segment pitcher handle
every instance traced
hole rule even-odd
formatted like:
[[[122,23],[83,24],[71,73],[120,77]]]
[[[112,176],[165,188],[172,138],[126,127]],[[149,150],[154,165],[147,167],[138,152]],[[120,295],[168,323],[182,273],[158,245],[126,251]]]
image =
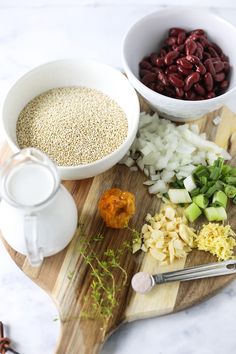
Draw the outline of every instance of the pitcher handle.
[[[26,245],[27,252],[27,256],[30,263],[33,267],[37,267],[41,265],[43,261],[43,254],[42,249],[40,249],[38,245],[37,226],[37,216],[33,214],[29,215],[25,215],[24,218],[24,233]]]

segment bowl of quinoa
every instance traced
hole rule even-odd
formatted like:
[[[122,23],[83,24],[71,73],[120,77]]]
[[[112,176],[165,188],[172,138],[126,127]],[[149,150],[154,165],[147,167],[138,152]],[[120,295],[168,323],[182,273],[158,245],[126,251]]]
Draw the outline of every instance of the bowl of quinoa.
[[[3,104],[2,123],[6,139],[14,152],[27,147],[35,147],[47,154],[57,165],[62,179],[80,179],[92,177],[105,171],[115,165],[123,157],[130,147],[137,133],[140,109],[137,94],[124,75],[118,71],[106,65],[92,61],[75,59],[67,59],[47,63],[32,70],[19,79],[10,90]]]

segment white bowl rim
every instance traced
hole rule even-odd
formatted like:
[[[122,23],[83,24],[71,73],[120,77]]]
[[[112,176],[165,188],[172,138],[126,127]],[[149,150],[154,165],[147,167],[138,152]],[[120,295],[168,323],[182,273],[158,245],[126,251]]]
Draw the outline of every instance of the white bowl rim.
[[[211,102],[223,99],[236,90],[236,86],[231,88],[231,89],[220,95],[213,98],[208,99],[204,100],[182,100],[166,96],[152,90],[146,86],[134,75],[129,66],[126,60],[125,53],[125,48],[127,37],[131,30],[138,26],[142,22],[146,21],[148,18],[153,16],[156,14],[161,14],[162,12],[167,13],[174,13],[178,12],[183,13],[183,11],[192,11],[193,7],[188,7],[182,6],[184,7],[174,7],[157,10],[149,13],[143,16],[136,20],[131,24],[126,32],[123,37],[122,42],[122,61],[125,72],[132,76],[132,79],[138,84],[140,84],[145,93],[149,95],[151,94],[156,97],[161,97],[165,100],[169,100],[173,101],[177,103],[188,105],[192,107],[192,105],[198,106],[205,102],[211,101]],[[236,35],[236,26],[226,20],[220,16],[206,9],[194,8],[194,11],[197,11],[198,13],[206,15],[206,13],[212,17],[216,18],[218,20],[234,30]]]
[[[129,81],[121,71],[107,64],[102,63],[91,59],[81,58],[65,58],[63,59],[55,60],[43,63],[33,68],[22,75],[18,78],[16,80],[13,84],[5,97],[3,103],[2,112],[4,108],[5,102],[10,95],[15,86],[19,81],[24,80],[34,72],[40,70],[45,67],[53,65],[59,63],[67,63],[71,62],[80,63],[84,63],[92,65],[96,65],[104,68],[114,72],[126,80],[130,87],[130,88],[134,95],[134,99],[136,100],[136,105],[137,111],[135,115],[137,114],[138,118],[135,125],[133,129],[136,132],[138,128],[140,112],[140,105],[137,93],[132,85]],[[87,164],[80,164],[71,166],[61,165],[56,164],[58,168],[62,171],[75,170],[79,168],[84,171],[87,168],[93,167],[109,159],[115,155],[120,150],[127,145],[129,135],[127,134],[126,138],[119,147],[101,159],[95,161]],[[5,123],[2,118],[2,122],[6,138],[10,143],[17,151],[22,149],[13,141],[6,132]]]

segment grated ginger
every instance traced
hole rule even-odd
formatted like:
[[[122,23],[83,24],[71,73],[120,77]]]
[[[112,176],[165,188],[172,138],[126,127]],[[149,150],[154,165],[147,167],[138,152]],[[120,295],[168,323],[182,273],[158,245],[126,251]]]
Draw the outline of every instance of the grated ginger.
[[[229,225],[224,226],[217,223],[210,223],[203,226],[196,238],[197,247],[199,250],[208,251],[217,257],[219,261],[227,260],[235,258],[234,253],[234,248],[236,245],[235,233],[234,232]]]

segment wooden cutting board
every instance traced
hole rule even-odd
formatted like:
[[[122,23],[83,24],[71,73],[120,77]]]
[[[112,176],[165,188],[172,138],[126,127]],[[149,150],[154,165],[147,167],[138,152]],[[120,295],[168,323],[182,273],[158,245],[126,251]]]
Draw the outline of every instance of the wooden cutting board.
[[[98,319],[90,319],[80,316],[85,305],[85,300],[91,304],[91,276],[90,269],[85,263],[78,250],[81,235],[78,229],[72,241],[66,249],[55,256],[47,258],[39,268],[32,268],[24,256],[14,251],[3,241],[12,258],[22,271],[43,289],[48,292],[58,306],[61,324],[61,335],[55,353],[60,354],[90,354],[99,353],[101,347],[106,338],[122,323],[172,313],[189,307],[211,296],[231,281],[235,276],[227,276],[181,283],[177,282],[156,287],[147,295],[134,294],[129,283],[133,274],[141,270],[153,273],[167,271],[215,261],[214,257],[204,252],[194,251],[185,259],[176,262],[170,266],[158,266],[157,262],[149,256],[141,253],[133,255],[127,251],[121,258],[121,266],[126,269],[128,276],[127,285],[121,288],[118,298],[118,303],[113,312],[113,316],[104,327],[104,322]],[[149,195],[146,188],[142,183],[145,179],[141,172],[131,172],[126,166],[118,165],[108,171],[94,178],[80,181],[65,181],[65,185],[72,194],[78,207],[78,212],[88,239],[100,232],[104,234],[104,239],[93,246],[95,251],[103,260],[105,249],[110,248],[119,249],[125,240],[130,239],[130,232],[126,230],[114,230],[106,228],[98,214],[97,206],[99,198],[104,191],[112,187],[118,187],[133,192],[136,198],[137,211],[130,224],[140,230],[147,212],[152,213],[157,212],[160,206],[160,201],[154,196]],[[224,106],[224,108],[208,115],[197,121],[202,131],[207,133],[208,138],[229,151],[233,157],[232,164],[236,164],[236,116]],[[236,230],[236,220],[233,216],[236,211],[236,207],[232,207],[229,212],[229,220],[232,227]],[[11,154],[6,144],[1,151],[1,163]],[[216,127],[212,122],[213,118],[217,115],[221,115],[221,123]],[[114,272],[115,282],[118,284],[122,282],[121,272]],[[145,103],[141,102],[142,110],[149,110]],[[68,280],[68,274],[74,275]]]

